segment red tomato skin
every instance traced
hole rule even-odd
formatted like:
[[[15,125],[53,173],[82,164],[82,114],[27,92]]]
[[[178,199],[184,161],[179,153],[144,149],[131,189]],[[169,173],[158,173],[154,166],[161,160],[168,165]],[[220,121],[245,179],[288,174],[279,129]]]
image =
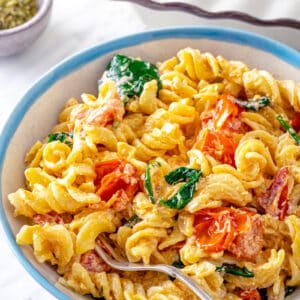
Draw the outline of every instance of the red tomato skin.
[[[33,216],[33,222],[42,226],[46,224],[47,223],[66,224],[70,223],[71,222],[73,218],[71,214],[69,213],[65,213],[59,214],[54,211],[52,211],[46,214],[37,214]]]
[[[254,259],[261,250],[263,245],[262,226],[260,216],[251,211],[244,209],[236,209],[225,207],[220,207],[216,208],[209,208],[200,210],[195,214],[194,221],[194,235],[196,236],[197,242],[200,248],[206,251],[211,252],[227,251],[239,258],[243,258],[251,260]]]
[[[240,115],[244,110],[244,109],[234,103],[234,96],[225,93],[218,101],[215,108],[209,111],[203,112],[200,117],[202,128],[207,130],[199,136],[194,144],[193,148],[198,149],[212,156],[217,160],[235,167],[234,155],[238,144],[232,139],[233,134],[241,134],[247,132],[249,129],[248,125],[242,122]]]
[[[89,113],[86,120],[87,124],[99,126],[105,126],[114,122],[115,121],[121,121],[125,113],[125,109],[123,104],[120,98],[112,98],[114,99],[110,99],[108,103],[107,102],[104,106],[94,109],[92,109]]]
[[[300,112],[297,112],[294,117],[290,122],[290,124],[296,132],[299,132],[300,130]]]
[[[109,272],[111,269],[111,267],[105,263],[101,257],[97,254],[95,250],[90,250],[85,253],[81,255],[80,260],[81,265],[88,271],[91,272],[96,273],[105,272]]]
[[[129,163],[125,160],[117,159],[96,163],[95,169],[97,176],[95,180],[96,189],[96,193],[101,197],[101,201],[107,202],[115,195],[118,201],[125,203],[126,202],[131,201],[132,198],[139,189],[139,179],[136,168]],[[120,204],[118,207],[121,208]]]
[[[213,130],[206,129],[206,130],[203,136],[199,141],[195,143],[193,147],[202,151],[210,155],[223,163],[226,163],[231,165],[235,165],[234,156],[235,150],[237,146],[230,137],[229,138],[220,132],[217,132]]]
[[[232,96],[228,95],[229,94],[224,94],[218,102],[215,109],[214,120],[214,128],[218,130],[220,130],[226,128],[231,127],[230,123],[232,119],[237,118],[242,110],[241,108],[234,103],[231,99]]]
[[[289,175],[290,171],[288,165],[280,169],[275,176],[273,181],[269,188],[258,198],[258,202],[265,211],[267,213],[274,217],[278,217],[279,220],[284,220],[288,213],[289,208],[288,193],[288,185]]]
[[[254,289],[250,290],[240,290],[237,294],[238,296],[244,300],[261,300],[261,297],[258,291],[256,290],[258,289]]]

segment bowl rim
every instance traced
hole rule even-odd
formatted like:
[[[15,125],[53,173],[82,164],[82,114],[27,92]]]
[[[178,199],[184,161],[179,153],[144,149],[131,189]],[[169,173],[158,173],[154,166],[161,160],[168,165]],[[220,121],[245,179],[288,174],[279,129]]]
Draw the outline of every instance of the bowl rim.
[[[65,59],[53,67],[32,85],[23,96],[6,121],[0,133],[0,183],[2,183],[3,164],[6,156],[7,149],[13,136],[24,116],[32,105],[37,101],[40,96],[59,80],[72,72],[89,63],[110,52],[156,40],[189,38],[192,39],[208,39],[234,43],[262,50],[275,56],[295,67],[300,69],[300,52],[297,51],[279,42],[263,36],[249,32],[228,28],[205,26],[188,26],[184,27],[175,27],[152,30],[130,35],[112,40],[86,49]],[[0,184],[0,221],[9,245],[18,260],[29,274],[45,289],[58,299],[69,300],[70,298],[55,286],[50,283],[27,259],[16,242],[4,211],[2,195],[2,187]]]
[[[21,32],[25,31],[31,27],[38,23],[47,15],[49,10],[51,9],[53,2],[53,0],[42,0],[41,2],[41,6],[39,7],[37,12],[34,16],[24,23],[15,27],[14,27],[7,29],[0,29],[0,38],[11,35]]]

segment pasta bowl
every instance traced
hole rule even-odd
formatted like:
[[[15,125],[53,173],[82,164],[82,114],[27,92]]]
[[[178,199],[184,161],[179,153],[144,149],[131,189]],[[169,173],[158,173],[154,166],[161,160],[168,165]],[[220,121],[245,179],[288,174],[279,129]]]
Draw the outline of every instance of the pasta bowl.
[[[62,109],[67,99],[73,96],[79,98],[83,92],[97,94],[97,81],[114,54],[120,53],[134,57],[141,57],[146,60],[152,62],[162,61],[173,56],[182,48],[191,47],[204,52],[211,52],[214,56],[221,55],[227,59],[242,61],[252,68],[267,70],[278,79],[290,79],[300,82],[300,53],[280,43],[258,35],[232,29],[225,29],[214,27],[182,27],[145,32],[111,41],[86,50],[67,59],[54,67],[31,87],[11,114],[0,135],[0,160],[1,194],[0,219],[9,244],[17,258],[34,279],[58,299],[87,299],[89,296],[82,296],[57,283],[58,275],[50,265],[38,263],[33,254],[32,248],[28,246],[19,246],[14,240],[22,225],[29,221],[24,218],[14,216],[14,210],[8,200],[8,195],[24,185],[24,158],[26,153],[37,140],[47,136],[57,121],[57,116]],[[300,292],[295,291],[289,299],[296,299],[300,296]]]

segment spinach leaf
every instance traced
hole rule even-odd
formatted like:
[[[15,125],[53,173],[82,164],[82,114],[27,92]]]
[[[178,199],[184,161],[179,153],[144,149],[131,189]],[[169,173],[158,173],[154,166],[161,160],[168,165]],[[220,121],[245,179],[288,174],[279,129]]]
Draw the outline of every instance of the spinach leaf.
[[[72,147],[72,144],[73,132],[60,132],[58,133],[52,133],[48,135],[48,143],[55,141],[59,141],[66,144],[71,147]]]
[[[216,271],[219,272],[223,272],[239,276],[248,277],[254,277],[254,273],[250,271],[245,267],[241,268],[235,265],[225,264],[221,265],[223,266],[217,267],[216,266]]]
[[[150,168],[150,164],[147,164],[145,175],[144,185],[150,200],[154,205],[154,196],[152,184],[151,179]]]
[[[132,228],[139,222],[142,220],[139,216],[135,215],[131,216],[133,217],[130,217],[124,225],[125,226]]]
[[[161,200],[160,203],[170,208],[175,209],[181,209],[183,208],[189,203],[193,196],[195,192],[195,185],[197,181],[193,180],[190,180],[190,181],[183,185],[172,197],[167,200]]]
[[[260,99],[256,100],[251,99],[247,101],[245,101],[238,99],[237,100],[235,97],[233,102],[242,107],[249,110],[257,111],[262,108],[269,105],[270,103],[270,99],[267,97],[261,97]]]
[[[158,87],[158,92],[162,86],[158,71],[155,65],[144,61],[135,59],[124,55],[116,54],[112,59],[106,68],[106,76],[111,79],[115,81],[117,85],[118,91],[122,100],[126,104],[129,100],[129,99],[135,96],[140,96],[143,90],[145,83],[156,79]]]
[[[152,188],[151,175],[150,169],[153,165],[153,167],[158,166],[160,166],[159,162],[154,161],[147,164],[146,169],[144,183],[145,190],[146,190],[150,200],[153,204],[155,203],[154,199],[153,186]]]
[[[296,287],[294,286],[286,286],[285,289],[285,297],[286,297],[292,294],[296,289]]]
[[[172,265],[173,266],[180,269],[184,268],[185,266],[183,263],[180,258],[179,259],[173,262]]]
[[[284,129],[289,133],[292,138],[293,138],[297,145],[300,145],[300,137],[297,133],[289,123],[287,120],[286,121],[282,115],[277,115],[276,118]]]
[[[201,170],[185,168],[186,167],[181,167],[171,172],[165,176],[167,182],[173,184],[180,182],[189,181],[181,186],[177,192],[173,196],[167,200],[160,200],[160,204],[161,204],[173,209],[181,209],[185,207],[192,199],[195,192],[197,182],[202,175]]]
[[[184,182],[196,175],[200,171],[195,169],[184,167],[179,167],[166,175],[165,178],[166,182],[171,185],[172,185],[176,184],[180,182]]]

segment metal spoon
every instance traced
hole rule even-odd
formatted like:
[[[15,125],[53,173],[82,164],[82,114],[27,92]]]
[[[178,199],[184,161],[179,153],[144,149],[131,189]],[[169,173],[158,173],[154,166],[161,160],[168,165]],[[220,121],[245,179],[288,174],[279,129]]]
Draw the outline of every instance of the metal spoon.
[[[152,265],[148,265],[132,263],[123,260],[119,261],[121,255],[112,252],[114,256],[118,258],[114,259],[105,252],[102,247],[96,244],[95,250],[100,257],[110,266],[115,269],[126,271],[156,271],[165,273],[172,277],[177,279],[184,283],[188,287],[192,290],[195,295],[199,297],[199,299],[204,300],[213,300],[213,298],[206,293],[194,280],[183,274],[180,270],[175,267],[163,264]],[[101,241],[109,251],[113,250],[107,243],[106,241],[100,238]]]

